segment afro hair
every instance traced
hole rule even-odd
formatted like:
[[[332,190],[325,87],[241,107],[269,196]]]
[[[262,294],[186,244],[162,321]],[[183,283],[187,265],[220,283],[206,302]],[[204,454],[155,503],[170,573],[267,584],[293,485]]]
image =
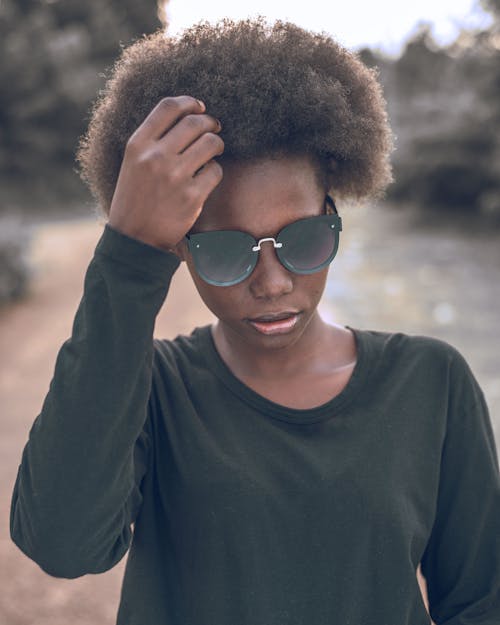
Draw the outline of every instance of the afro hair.
[[[157,103],[166,96],[190,95],[204,101],[208,112],[223,122],[221,136],[225,142],[224,159],[247,161],[280,155],[307,155],[320,165],[323,178],[336,197],[351,199],[374,198],[381,195],[392,179],[390,160],[393,144],[385,102],[375,69],[366,68],[357,55],[333,41],[328,35],[312,33],[288,22],[279,21],[270,26],[260,17],[241,21],[223,20],[215,25],[203,22],[189,28],[177,37],[169,37],[163,30],[142,38],[124,50],[112,69],[111,75],[94,106],[87,132],[81,139],[77,155],[81,176],[88,184],[102,211],[108,215],[126,144],[131,135]]]

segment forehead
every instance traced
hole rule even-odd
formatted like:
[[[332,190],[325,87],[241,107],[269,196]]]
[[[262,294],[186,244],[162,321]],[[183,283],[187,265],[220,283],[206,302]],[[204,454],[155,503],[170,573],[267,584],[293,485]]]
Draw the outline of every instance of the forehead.
[[[201,214],[192,231],[230,229],[242,230],[258,236],[278,231],[283,226],[298,219],[322,213],[325,191],[319,183],[317,172],[312,162],[306,157],[285,157],[272,159],[263,159],[247,163],[223,163],[223,178],[221,182],[208,197]]]

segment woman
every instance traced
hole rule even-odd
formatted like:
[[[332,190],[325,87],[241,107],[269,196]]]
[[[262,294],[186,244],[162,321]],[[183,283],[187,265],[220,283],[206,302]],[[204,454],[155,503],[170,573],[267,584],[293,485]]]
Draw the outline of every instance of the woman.
[[[420,562],[428,584],[430,615],[438,625],[497,625],[500,621],[500,483],[494,438],[484,396],[466,362],[453,346],[432,338],[328,324],[316,312],[330,265],[338,249],[343,225],[334,202],[377,196],[390,181],[389,156],[392,146],[383,97],[374,72],[330,39],[281,22],[269,27],[257,20],[195,26],[177,40],[154,34],[126,50],[96,108],[79,153],[83,173],[109,219],[88,270],[71,337],[60,349],[50,390],[31,431],[14,488],[11,511],[11,535],[18,546],[50,575],[70,578],[111,569],[130,548],[117,620],[119,625],[428,625],[430,621],[415,575]],[[181,261],[186,262],[200,295],[219,321],[173,341],[153,339],[154,320],[167,295],[170,279]]]

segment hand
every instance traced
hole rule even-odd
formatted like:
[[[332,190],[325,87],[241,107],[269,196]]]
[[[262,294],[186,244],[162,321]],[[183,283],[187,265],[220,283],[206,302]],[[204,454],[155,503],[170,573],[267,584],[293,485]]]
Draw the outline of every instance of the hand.
[[[122,233],[154,246],[172,251],[191,228],[201,212],[205,200],[222,179],[222,167],[213,159],[224,151],[224,143],[217,133],[221,130],[220,121],[204,113],[205,105],[191,96],[165,97],[155,107],[128,140],[111,204],[108,224]]]

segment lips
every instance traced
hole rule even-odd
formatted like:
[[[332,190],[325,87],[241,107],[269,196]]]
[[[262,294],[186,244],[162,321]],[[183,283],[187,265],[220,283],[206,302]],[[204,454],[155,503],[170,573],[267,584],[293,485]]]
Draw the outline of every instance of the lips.
[[[271,322],[284,320],[294,316],[298,314],[298,311],[283,311],[281,312],[269,313],[253,318],[249,319],[249,321],[254,322]]]
[[[299,313],[292,311],[284,311],[277,313],[270,313],[248,320],[252,327],[261,334],[267,335],[284,334],[292,332],[299,319]]]

